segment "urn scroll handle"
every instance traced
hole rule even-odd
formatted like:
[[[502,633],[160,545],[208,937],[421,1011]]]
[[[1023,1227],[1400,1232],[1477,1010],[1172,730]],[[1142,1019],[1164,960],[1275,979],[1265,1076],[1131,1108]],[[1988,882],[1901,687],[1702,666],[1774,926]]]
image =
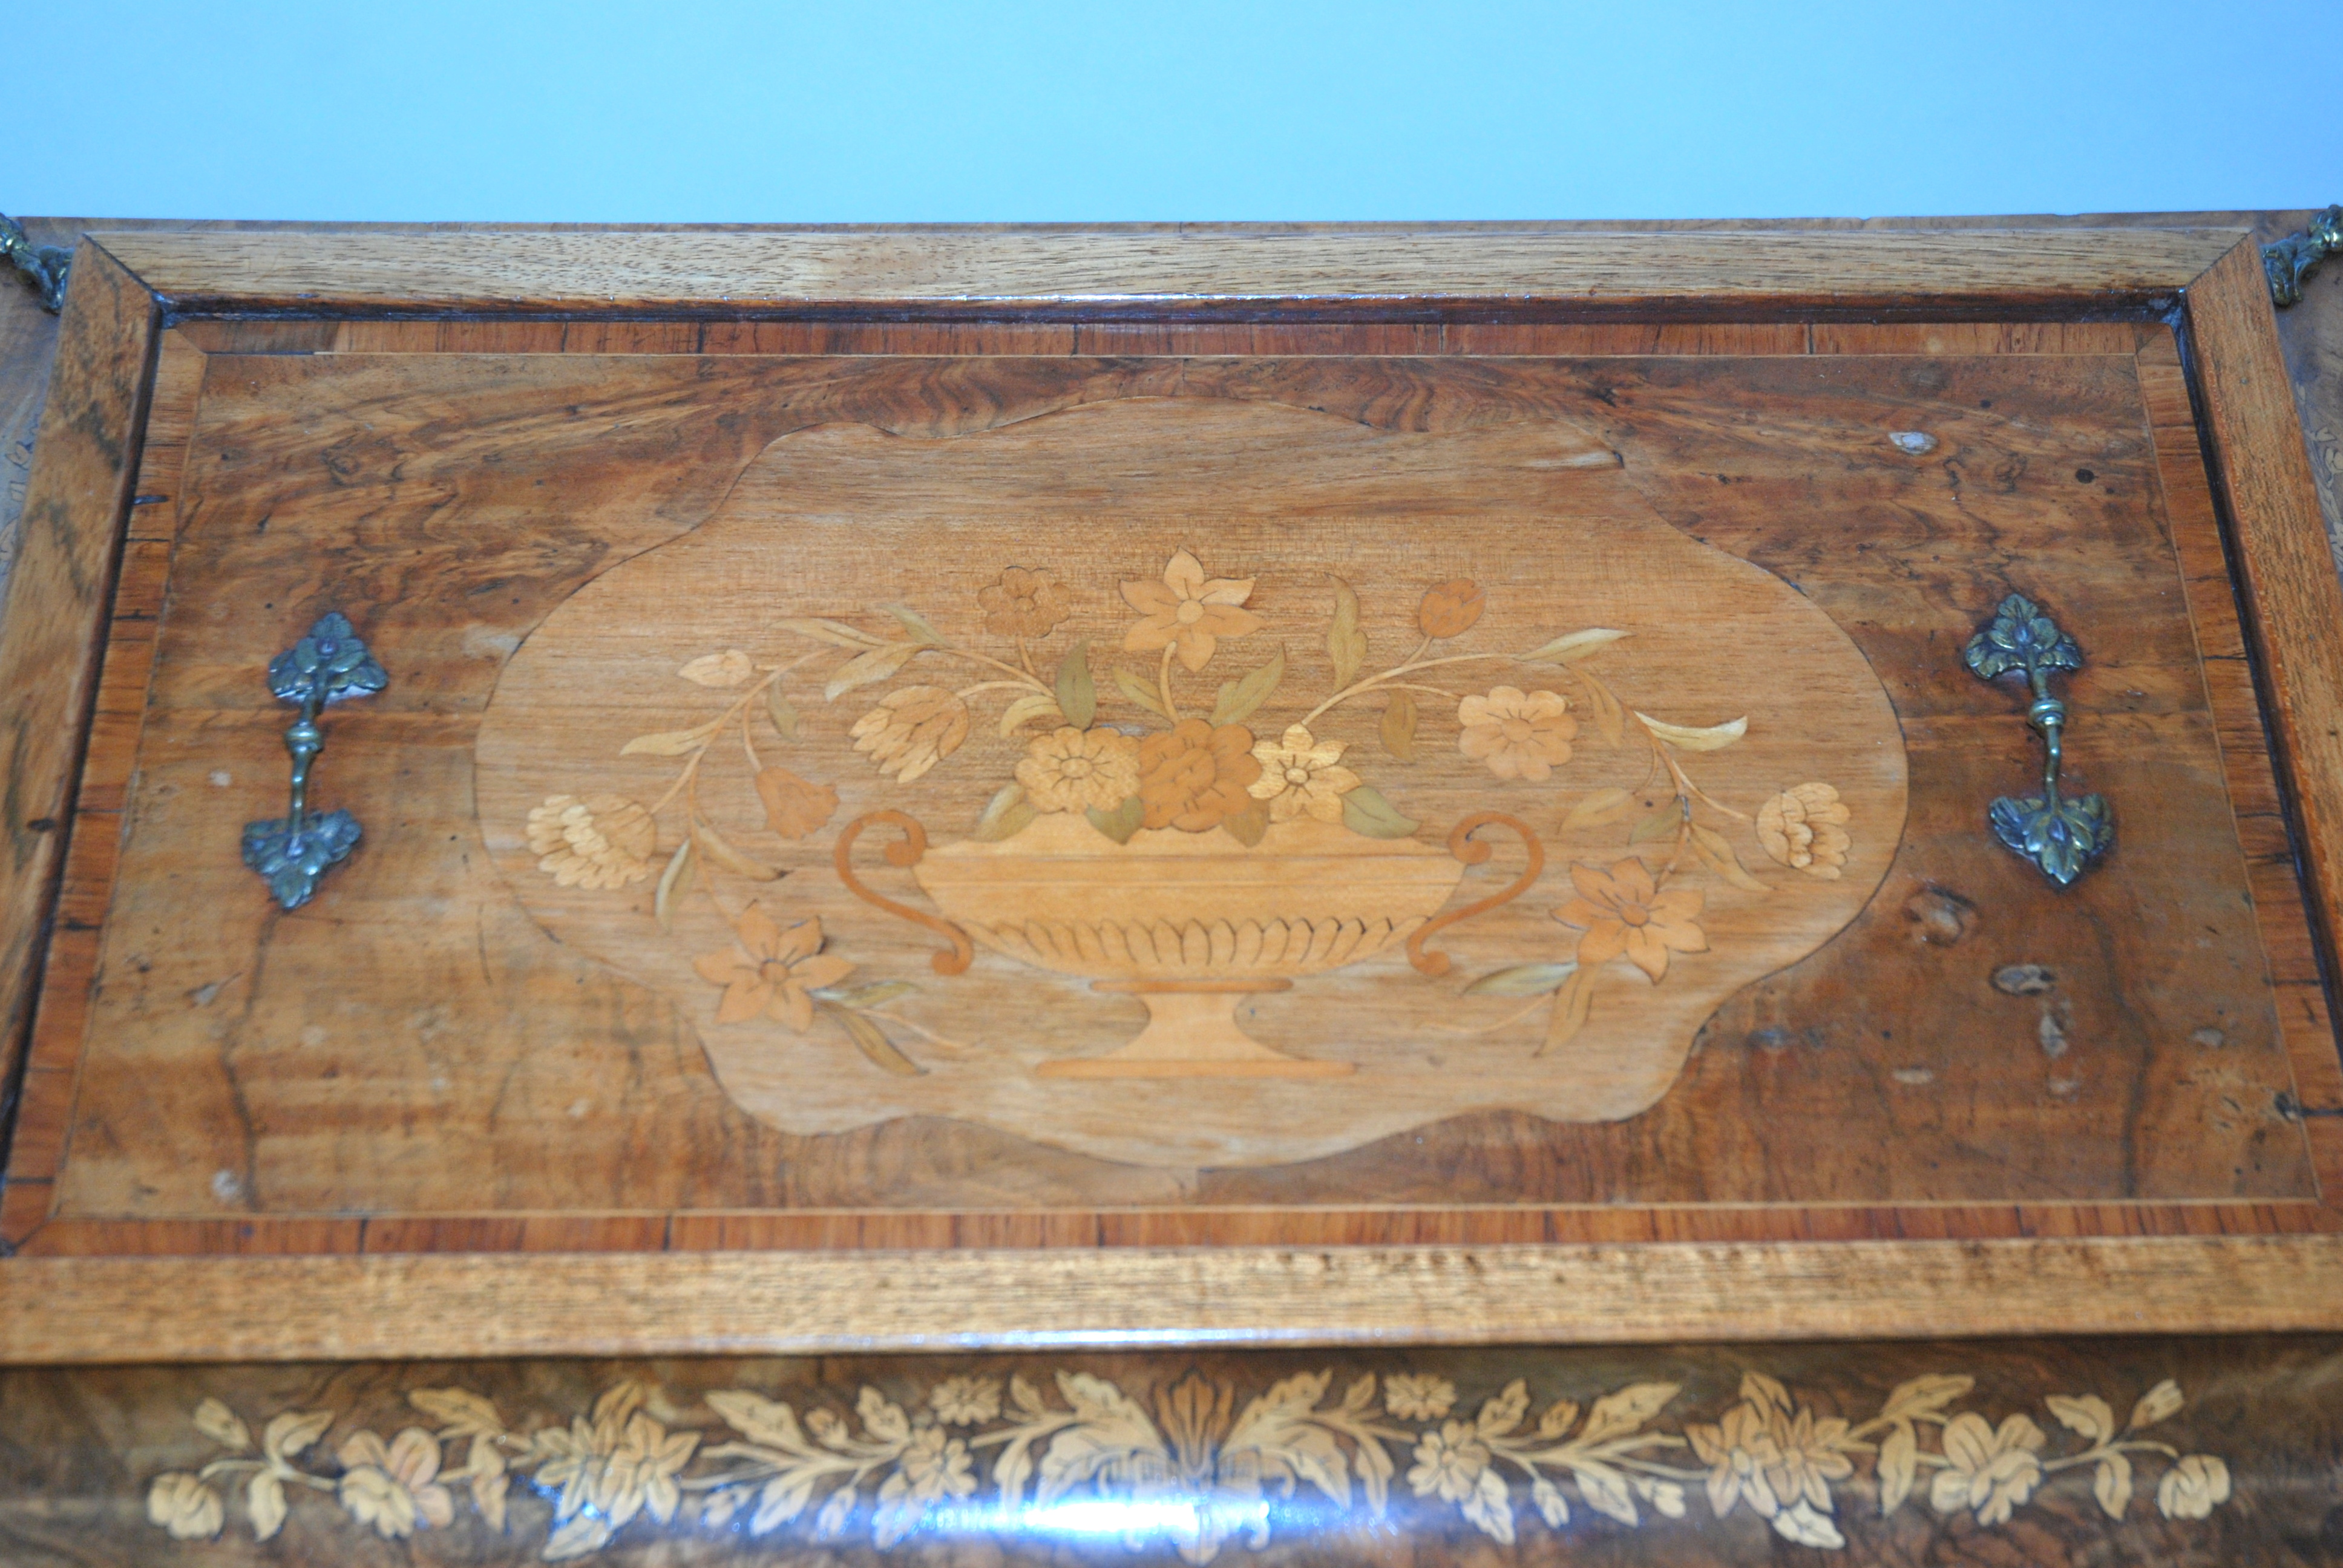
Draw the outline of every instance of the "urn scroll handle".
[[[917,865],[927,852],[928,838],[920,822],[900,810],[884,809],[860,816],[843,829],[837,839],[834,855],[835,870],[845,886],[855,897],[886,912],[935,932],[951,943],[950,950],[935,952],[930,960],[936,973],[948,976],[965,972],[972,961],[974,946],[967,934],[952,922],[888,898],[870,889],[855,875],[851,863],[851,849],[864,831],[875,826],[890,826],[900,829],[903,838],[885,848],[884,856],[890,864],[906,869]]]
[[[1455,910],[1435,915],[1407,937],[1406,954],[1415,969],[1429,978],[1447,974],[1453,964],[1447,953],[1426,950],[1425,940],[1435,933],[1506,904],[1526,891],[1543,873],[1545,853],[1538,836],[1522,819],[1503,812],[1485,811],[1471,815],[1458,821],[1448,835],[1447,849],[1454,859],[1468,867],[1484,864],[1493,853],[1490,844],[1472,838],[1480,828],[1493,826],[1507,828],[1521,837],[1529,857],[1522,875],[1501,891]]]

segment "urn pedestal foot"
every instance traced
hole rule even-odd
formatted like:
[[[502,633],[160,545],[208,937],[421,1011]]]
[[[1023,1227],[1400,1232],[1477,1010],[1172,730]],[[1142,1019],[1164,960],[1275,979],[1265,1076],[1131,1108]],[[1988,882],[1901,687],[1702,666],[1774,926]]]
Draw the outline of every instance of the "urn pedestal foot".
[[[1138,994],[1150,1010],[1150,1022],[1134,1040],[1102,1056],[1049,1060],[1035,1070],[1038,1077],[1051,1079],[1134,1079],[1217,1078],[1327,1079],[1351,1076],[1356,1068],[1350,1062],[1302,1060],[1287,1056],[1254,1040],[1238,1026],[1233,1014],[1240,996],[1291,990],[1290,980],[1219,981],[1115,980],[1092,982],[1094,990]]]

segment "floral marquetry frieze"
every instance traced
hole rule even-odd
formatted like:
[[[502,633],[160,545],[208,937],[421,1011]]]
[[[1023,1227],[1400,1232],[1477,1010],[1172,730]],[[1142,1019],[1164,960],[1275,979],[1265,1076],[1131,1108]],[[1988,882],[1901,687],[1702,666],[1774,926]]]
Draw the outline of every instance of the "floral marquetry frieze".
[[[0,1551],[25,1539],[35,1431],[79,1481],[46,1491],[53,1520],[80,1519],[141,1564],[276,1560],[282,1553],[356,1563],[409,1549],[445,1563],[798,1561],[807,1551],[880,1559],[1056,1561],[1353,1561],[1446,1543],[1542,1562],[1558,1550],[1634,1538],[1639,1561],[1767,1561],[1769,1537],[1854,1563],[1919,1560],[1935,1542],[2013,1563],[2043,1561],[2046,1542],[2113,1561],[2208,1561],[2275,1528],[2318,1530],[2338,1488],[2314,1458],[2331,1443],[2330,1347],[2236,1342],[2078,1349],[2036,1345],[1062,1357],[7,1372],[0,1426]]]

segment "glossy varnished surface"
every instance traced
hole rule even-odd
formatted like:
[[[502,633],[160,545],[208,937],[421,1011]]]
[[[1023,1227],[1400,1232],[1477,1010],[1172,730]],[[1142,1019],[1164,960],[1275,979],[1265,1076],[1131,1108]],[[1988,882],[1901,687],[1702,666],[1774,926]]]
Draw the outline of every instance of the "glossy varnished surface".
[[[1085,1354],[797,1361],[475,1362],[0,1372],[0,1555],[20,1563],[1480,1563],[2227,1564],[2330,1562],[2343,1547],[2337,1423],[2343,1363],[2331,1342],[2123,1340],[2087,1347],[1958,1342],[1564,1351]]]

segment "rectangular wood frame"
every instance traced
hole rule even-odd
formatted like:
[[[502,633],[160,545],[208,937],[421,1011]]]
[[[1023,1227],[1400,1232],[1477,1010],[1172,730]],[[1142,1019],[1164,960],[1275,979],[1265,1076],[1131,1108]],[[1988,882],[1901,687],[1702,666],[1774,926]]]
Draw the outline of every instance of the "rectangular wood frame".
[[[1886,229],[1623,231],[1563,226],[613,230],[213,230],[92,233],[79,247],[26,505],[15,591],[0,638],[7,855],[0,860],[0,1082],[15,1081],[49,940],[93,930],[103,913],[58,901],[81,765],[99,713],[96,687],[164,328],[205,318],[722,321],[1767,323],[2168,320],[2178,333],[2327,974],[2343,923],[2343,603],[2255,244],[2242,229]],[[2343,1234],[2035,1240],[1395,1248],[407,1255],[0,1260],[0,1361],[90,1361],[750,1352],[1065,1345],[1481,1342],[2343,1329]]]

